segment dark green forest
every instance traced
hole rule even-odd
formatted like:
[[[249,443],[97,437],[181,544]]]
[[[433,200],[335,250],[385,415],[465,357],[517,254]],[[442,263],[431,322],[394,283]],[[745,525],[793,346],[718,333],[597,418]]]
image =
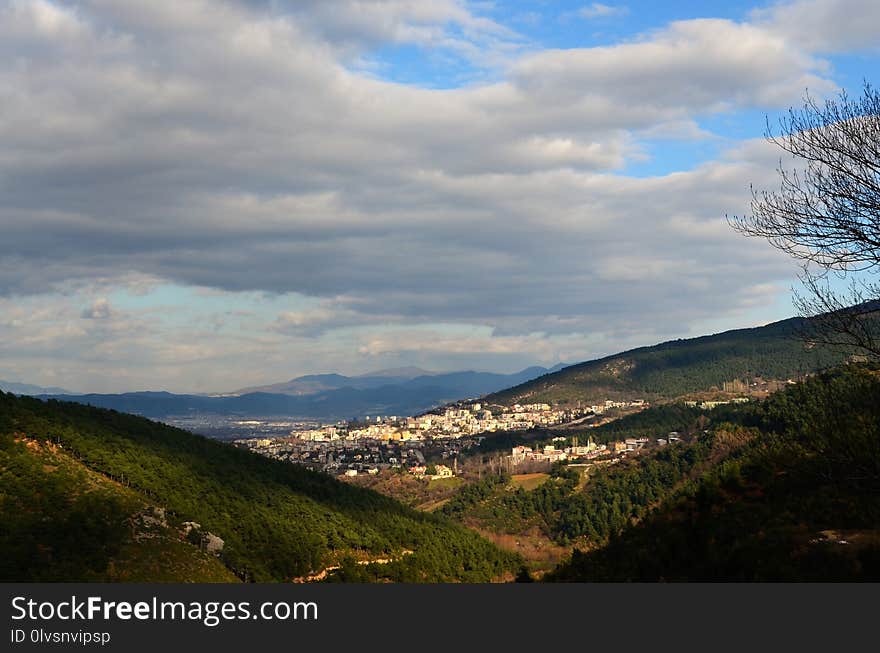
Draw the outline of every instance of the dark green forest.
[[[717,433],[751,433],[740,449],[679,488],[652,513],[635,525],[613,531],[607,546],[575,555],[547,578],[560,581],[779,581],[880,580],[880,379],[876,370],[852,366],[820,375],[757,404],[715,410],[711,428]]]
[[[30,454],[25,442],[16,442],[9,431],[0,435],[0,578],[7,580],[53,580],[67,578],[97,579],[107,566],[112,556],[118,553],[127,539],[127,520],[138,508],[139,502],[130,495],[107,487],[100,487],[91,492],[83,492],[89,481],[85,472],[72,466],[53,465],[52,473],[47,473],[43,457]]]
[[[14,436],[8,432],[0,434],[0,552],[0,578],[6,580],[54,582],[71,580],[113,582],[234,582],[238,580],[217,558],[203,551],[198,544],[182,539],[180,530],[167,523],[162,512],[142,495],[87,468],[57,445]]]
[[[442,516],[417,512],[375,492],[341,483],[327,475],[285,463],[274,461],[146,419],[83,405],[0,394],[0,434],[4,452],[10,451],[15,437],[57,444],[90,470],[97,471],[152,503],[166,507],[171,520],[193,520],[225,541],[221,561],[242,580],[281,581],[312,573],[350,558],[362,562],[379,559],[392,562],[357,565],[376,579],[403,581],[489,581],[517,568],[518,559]],[[31,469],[3,467],[3,499],[33,507],[31,518],[54,523],[51,529],[40,531],[41,544],[59,553],[51,564],[67,565],[67,556],[79,555],[67,541],[91,532],[96,542],[106,541],[110,549],[125,508],[117,502],[91,499],[64,520],[40,511],[47,495]],[[20,560],[16,547],[27,547],[15,539],[29,527],[5,510],[0,535],[3,558]],[[4,568],[4,579],[33,580],[35,569],[12,566]],[[94,552],[96,568],[108,553]],[[82,569],[84,565],[72,562],[72,569]]]
[[[548,481],[531,491],[516,487],[507,476],[490,476],[464,489],[441,509],[451,517],[498,533],[521,534],[537,526],[546,537],[561,545],[573,545],[576,552],[545,579],[570,581],[673,580],[838,580],[877,579],[880,547],[880,374],[868,365],[850,365],[823,372],[760,401],[727,405],[706,411],[675,403],[653,407],[589,431],[596,441],[604,442],[631,437],[663,438],[672,430],[680,433],[682,441],[630,456],[617,464],[594,469],[583,483],[571,467],[555,466]]]
[[[597,469],[581,488],[579,472],[560,464],[552,468],[550,481],[532,490],[510,487],[508,475],[492,475],[465,487],[441,508],[443,513],[462,521],[471,516],[493,530],[511,533],[521,532],[528,525],[537,525],[546,536],[563,546],[582,540],[593,546],[600,546],[631,523],[644,515],[678,486],[727,455],[747,437],[701,433],[689,441],[667,446],[654,452],[633,457],[617,465]]]

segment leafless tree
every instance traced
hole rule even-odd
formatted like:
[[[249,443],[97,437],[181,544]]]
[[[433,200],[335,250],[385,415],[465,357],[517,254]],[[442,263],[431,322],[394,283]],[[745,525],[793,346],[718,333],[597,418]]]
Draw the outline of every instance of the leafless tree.
[[[880,93],[866,82],[861,97],[852,99],[846,92],[821,104],[807,93],[802,108],[792,108],[779,122],[779,132],[775,135],[768,120],[766,138],[793,158],[794,163],[787,167],[781,160],[777,170],[782,180],[779,191],[752,191],[751,216],[727,217],[730,224],[743,235],[764,237],[774,246],[801,261],[803,290],[795,293],[795,303],[802,316],[809,318],[803,335],[814,342],[858,348],[875,357],[880,357],[880,285],[876,280],[880,267]],[[847,289],[839,290],[842,282],[832,283],[835,277],[849,282]]]

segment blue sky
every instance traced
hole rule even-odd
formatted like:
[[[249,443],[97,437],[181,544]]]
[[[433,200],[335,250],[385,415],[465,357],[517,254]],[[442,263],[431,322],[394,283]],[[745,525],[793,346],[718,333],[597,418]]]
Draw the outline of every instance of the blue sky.
[[[821,98],[845,88],[854,94],[878,66],[879,4],[869,0],[795,0],[780,3],[476,1],[452,0],[208,0],[103,1],[0,0],[0,229],[0,378],[97,392],[148,389],[224,391],[320,372],[359,373],[396,366],[503,371],[582,360],[641,345],[789,317],[798,265],[766,244],[733,234],[723,216],[748,211],[749,184],[773,189],[779,153],[763,141],[764,121],[799,103],[806,88]]]
[[[726,19],[737,22],[747,21],[756,9],[768,6],[751,2],[655,2],[587,3],[580,1],[549,1],[543,2],[524,1],[483,3],[485,14],[517,34],[517,47],[522,51],[608,47],[624,42],[647,38],[652,31],[661,30],[671,22],[707,18]],[[684,140],[643,138],[641,142],[649,160],[631,162],[620,172],[637,176],[651,176],[689,169],[700,163],[714,159],[732,142],[764,137],[765,119],[774,111],[754,108],[693,116],[696,123],[712,137],[698,140]],[[486,67],[465,57],[452,56],[447,52],[414,44],[389,44],[369,54],[370,70],[379,77],[401,83],[433,88],[452,88],[504,78],[503,67]],[[838,53],[825,59],[833,71],[834,82],[840,87],[857,94],[877,62],[877,54],[869,50],[852,53]]]

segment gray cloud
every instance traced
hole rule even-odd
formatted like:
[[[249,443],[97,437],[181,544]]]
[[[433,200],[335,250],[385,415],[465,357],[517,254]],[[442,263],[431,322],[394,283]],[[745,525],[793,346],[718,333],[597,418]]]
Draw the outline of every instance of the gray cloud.
[[[82,319],[101,320],[105,320],[111,317],[113,311],[109,301],[105,298],[98,298],[82,310],[81,315]]]
[[[778,3],[768,8],[754,11],[753,18],[756,22],[779,33],[786,39],[811,51],[826,53],[880,50],[880,43],[877,38],[877,28],[880,23],[880,5],[873,0],[799,0]]]
[[[119,2],[92,0],[71,5],[35,0],[0,7],[0,294],[23,296],[56,290],[60,284],[140,275],[229,292],[299,293],[318,300],[318,308],[283,312],[267,329],[274,337],[315,338],[339,328],[388,325],[468,324],[489,328],[502,343],[538,349],[531,334],[615,334],[622,341],[681,333],[693,322],[748,309],[756,296],[770,298],[767,281],[791,277],[792,265],[759,243],[744,240],[729,230],[722,215],[746,207],[748,182],[772,175],[772,157],[758,144],[687,172],[655,178],[630,178],[617,173],[642,154],[639,135],[669,133],[702,138],[694,118],[717,111],[780,106],[796,101],[806,85],[821,93],[832,88],[824,63],[773,27],[720,20],[685,21],[614,47],[517,53],[518,36],[454,1],[321,3]],[[502,80],[447,91],[384,82],[351,69],[352,59],[384,42],[419,44],[505,68]],[[81,314],[99,318],[95,303]]]

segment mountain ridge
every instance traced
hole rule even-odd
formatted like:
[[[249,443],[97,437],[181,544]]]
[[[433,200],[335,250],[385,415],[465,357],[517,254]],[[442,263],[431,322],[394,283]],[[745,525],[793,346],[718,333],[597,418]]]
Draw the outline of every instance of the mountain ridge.
[[[804,318],[794,317],[757,327],[734,329],[692,338],[671,340],[654,345],[640,347],[596,359],[575,364],[484,397],[488,403],[507,404],[526,401],[566,404],[574,401],[597,402],[608,399],[633,399],[662,400],[713,389],[721,390],[724,383],[760,379],[785,380],[817,372],[845,362],[853,356],[854,351],[817,345],[804,339],[803,334],[810,321]]]
[[[28,383],[0,380],[0,391],[21,395],[26,395],[30,396],[47,394],[60,395],[66,395],[77,394],[69,390],[59,387],[50,386],[46,387]]]
[[[330,420],[347,419],[369,415],[409,415],[421,413],[446,403],[480,396],[527,380],[547,370],[533,366],[511,376],[482,372],[459,372],[421,376],[397,383],[390,377],[372,377],[363,388],[348,385],[302,394],[252,392],[240,395],[209,396],[205,395],[175,394],[163,391],[144,391],[114,394],[93,393],[78,395],[38,395],[46,399],[62,399],[159,419],[174,416],[209,414],[248,416],[280,416]]]
[[[300,396],[349,387],[355,389],[369,389],[393,385],[405,385],[414,381],[421,385],[447,385],[453,379],[464,380],[470,375],[481,378],[491,385],[497,378],[497,383],[502,384],[514,379],[540,375],[558,369],[561,363],[551,368],[532,366],[510,374],[464,370],[448,372],[427,371],[417,367],[409,367],[385,369],[358,375],[348,376],[334,372],[299,376],[284,382],[247,387],[228,393],[222,393],[215,396],[238,396],[255,393],[284,394]]]

